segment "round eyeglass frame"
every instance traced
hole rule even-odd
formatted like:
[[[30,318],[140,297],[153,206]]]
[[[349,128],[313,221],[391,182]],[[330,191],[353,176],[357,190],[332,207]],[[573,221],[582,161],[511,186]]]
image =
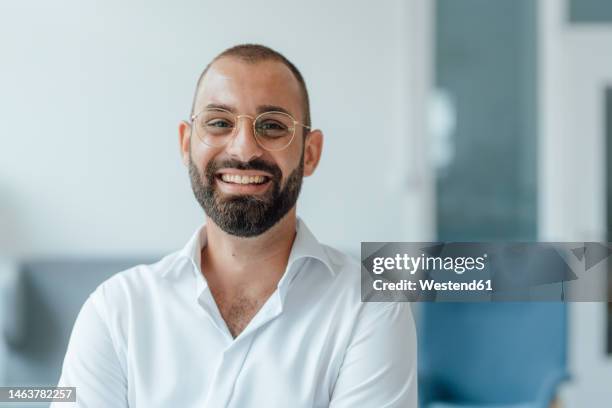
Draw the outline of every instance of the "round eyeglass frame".
[[[242,114],[237,115],[230,111],[220,108],[207,108],[191,116],[191,124],[199,140],[208,146],[217,148],[226,146],[237,134],[239,120],[243,117],[251,119],[252,123],[252,128],[254,137],[258,145],[262,148],[268,151],[281,151],[287,148],[292,142],[295,137],[296,131],[296,127],[300,126],[308,130],[312,128],[296,120],[293,116],[286,112],[278,111],[265,111],[254,117],[250,115]],[[280,114],[288,117],[293,121],[292,134],[287,144],[280,148],[275,149],[271,149],[267,147],[260,141],[257,130],[255,125],[258,119],[263,116],[271,113],[276,114]],[[196,118],[203,113],[209,111],[223,112],[235,117],[235,124],[230,136],[226,138],[224,143],[217,145],[213,145],[204,141],[204,138],[198,134],[196,122]]]

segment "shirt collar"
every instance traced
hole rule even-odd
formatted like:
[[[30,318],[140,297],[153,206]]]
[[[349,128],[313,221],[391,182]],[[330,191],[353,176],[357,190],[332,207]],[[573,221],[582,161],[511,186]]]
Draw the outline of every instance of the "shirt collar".
[[[313,258],[321,262],[329,273],[334,277],[336,270],[336,266],[330,259],[324,246],[320,244],[302,219],[298,217],[296,225],[296,236],[288,259],[287,270],[289,270],[296,261],[305,258]]]
[[[296,236],[289,257],[286,270],[278,285],[281,286],[284,282],[291,281],[293,276],[299,267],[295,268],[297,261],[310,258],[315,259],[323,264],[332,277],[336,274],[338,267],[336,263],[332,262],[324,246],[318,242],[318,241],[301,218],[297,216],[296,227]],[[207,237],[205,223],[197,229],[184,247],[178,252],[177,256],[171,264],[162,273],[162,277],[178,277],[181,271],[185,270],[187,265],[199,276],[201,276],[200,270],[201,258],[201,249],[206,245]],[[293,271],[290,275],[289,271]]]

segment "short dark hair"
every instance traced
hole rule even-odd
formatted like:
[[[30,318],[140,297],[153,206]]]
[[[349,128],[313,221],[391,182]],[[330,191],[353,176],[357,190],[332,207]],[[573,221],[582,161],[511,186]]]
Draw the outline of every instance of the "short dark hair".
[[[259,62],[271,60],[280,62],[289,68],[297,80],[301,90],[302,95],[303,113],[304,118],[303,121],[306,126],[311,127],[311,120],[308,91],[302,75],[295,65],[280,53],[266,46],[258,44],[240,44],[227,49],[216,56],[206,67],[200,75],[197,83],[192,105],[191,116],[194,112],[197,97],[202,80],[209,69],[214,62],[224,57],[233,57],[245,62],[253,64]]]

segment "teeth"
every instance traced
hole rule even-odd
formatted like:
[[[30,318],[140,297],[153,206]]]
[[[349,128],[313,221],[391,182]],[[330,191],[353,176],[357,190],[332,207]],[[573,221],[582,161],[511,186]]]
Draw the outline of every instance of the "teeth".
[[[260,184],[264,182],[265,178],[264,176],[244,176],[229,174],[222,174],[221,179],[225,182],[240,184]]]

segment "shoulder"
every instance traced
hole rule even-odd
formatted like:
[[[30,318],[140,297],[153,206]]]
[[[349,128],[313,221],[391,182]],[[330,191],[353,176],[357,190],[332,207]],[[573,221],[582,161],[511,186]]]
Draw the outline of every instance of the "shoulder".
[[[179,252],[177,251],[166,256],[157,262],[149,264],[139,264],[125,270],[118,272],[100,284],[90,296],[97,309],[103,311],[111,308],[117,310],[125,310],[131,306],[142,302],[146,303],[147,298],[153,297],[160,289],[164,284],[166,275],[172,273],[176,268],[180,267],[179,263],[185,261],[179,257]]]
[[[351,255],[328,245],[321,244],[322,251],[325,255],[323,262],[330,271],[332,277],[330,286],[338,289],[342,287],[342,292],[345,296],[349,296],[353,300],[360,297],[360,281],[361,269],[359,261]]]
[[[364,301],[362,295],[362,274],[360,261],[349,254],[327,245],[322,245],[324,251],[327,255],[330,265],[333,271],[333,278],[329,288],[338,299],[345,312],[353,317],[353,324],[363,327],[370,325],[386,326],[390,331],[394,324],[400,323],[410,334],[414,334],[414,320],[409,302],[378,302]]]

